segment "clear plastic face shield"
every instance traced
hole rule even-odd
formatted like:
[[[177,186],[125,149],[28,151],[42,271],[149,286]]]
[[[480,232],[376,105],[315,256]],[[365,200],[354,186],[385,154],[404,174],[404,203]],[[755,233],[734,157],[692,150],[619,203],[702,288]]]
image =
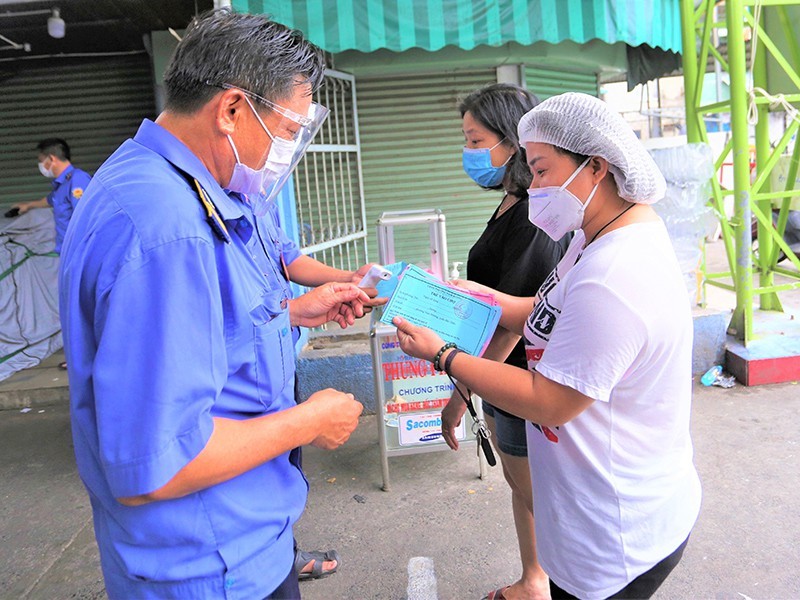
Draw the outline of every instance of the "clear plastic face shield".
[[[265,174],[263,191],[254,201],[254,211],[257,216],[263,216],[271,203],[279,193],[306,152],[328,115],[330,111],[322,105],[312,102],[309,108],[308,116],[304,117],[306,124],[301,124],[294,137],[294,150],[286,164],[277,165],[275,169]]]
[[[263,175],[261,193],[249,196],[254,212],[258,216],[263,216],[267,211],[270,204],[280,192],[323,124],[329,113],[327,108],[315,102],[311,103],[307,115],[301,115],[254,93],[229,84],[218,84],[224,89],[238,89],[257,104],[269,107],[275,114],[281,117],[277,124],[268,129],[271,138],[281,138],[276,142],[282,147],[279,160],[271,160],[269,155],[263,169]],[[293,149],[290,154],[287,141],[293,144]]]

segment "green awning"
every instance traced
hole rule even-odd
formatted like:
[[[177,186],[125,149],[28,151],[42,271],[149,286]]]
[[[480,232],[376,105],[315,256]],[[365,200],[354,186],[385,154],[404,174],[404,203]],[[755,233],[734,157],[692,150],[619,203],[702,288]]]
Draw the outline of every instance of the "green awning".
[[[270,15],[277,21],[302,31],[315,44],[332,53],[354,50],[369,52],[384,48],[394,51],[403,51],[414,47],[435,51],[450,45],[469,50],[480,45],[499,46],[512,41],[526,46],[541,41],[555,44],[568,40],[581,44],[596,38],[609,43],[623,42],[631,46],[647,45],[679,53],[681,49],[679,0],[233,0],[232,5],[237,11]]]

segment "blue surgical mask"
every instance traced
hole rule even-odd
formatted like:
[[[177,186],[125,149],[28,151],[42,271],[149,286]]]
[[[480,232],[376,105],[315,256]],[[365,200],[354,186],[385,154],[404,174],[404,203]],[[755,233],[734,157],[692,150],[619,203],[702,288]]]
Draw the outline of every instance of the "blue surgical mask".
[[[499,186],[504,178],[506,171],[506,165],[511,157],[502,165],[498,167],[492,166],[491,155],[491,151],[505,140],[505,138],[490,148],[481,148],[477,149],[463,148],[462,162],[464,170],[469,177],[478,184],[484,187],[490,188]]]

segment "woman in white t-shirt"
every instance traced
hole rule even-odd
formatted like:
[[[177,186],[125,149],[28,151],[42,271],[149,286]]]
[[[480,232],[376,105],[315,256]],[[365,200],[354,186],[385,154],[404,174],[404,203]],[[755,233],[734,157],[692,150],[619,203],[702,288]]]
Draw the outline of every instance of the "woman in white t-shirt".
[[[679,561],[700,509],[700,484],[694,465],[690,433],[692,322],[681,273],[662,221],[649,205],[665,195],[665,179],[624,120],[600,100],[584,94],[569,93],[549,98],[525,115],[517,128],[533,174],[529,219],[555,239],[577,230],[567,253],[534,298],[517,298],[465,281],[462,286],[494,293],[503,310],[500,326],[525,338],[528,370],[483,359],[444,346],[444,340],[431,331],[396,318],[401,347],[409,355],[432,360],[438,355],[439,365],[481,397],[526,420],[536,522],[536,541],[540,563],[551,579],[552,598],[641,598],[651,596]]]

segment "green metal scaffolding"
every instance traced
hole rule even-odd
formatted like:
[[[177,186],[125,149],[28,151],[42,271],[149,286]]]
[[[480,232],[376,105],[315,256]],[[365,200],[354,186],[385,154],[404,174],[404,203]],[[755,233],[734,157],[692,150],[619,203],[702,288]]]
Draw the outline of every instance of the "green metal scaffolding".
[[[754,339],[754,298],[759,297],[759,310],[782,311],[778,292],[800,288],[800,261],[783,240],[792,197],[800,194],[795,190],[800,154],[800,117],[792,104],[800,103],[800,52],[789,11],[800,3],[787,0],[681,0],[684,80],[688,142],[709,142],[705,117],[714,114],[729,114],[731,135],[714,164],[718,172],[732,152],[733,189],[724,189],[716,176],[712,181],[712,204],[720,220],[721,232],[730,269],[726,273],[705,273],[706,284],[736,292],[736,304],[727,332],[746,343]],[[730,77],[730,99],[703,105],[700,99],[710,54]],[[792,118],[780,139],[772,146],[769,134],[769,109],[784,111]],[[792,143],[793,147],[784,190],[771,190],[771,174]],[[789,82],[786,90],[770,89],[767,63],[778,66]],[[715,41],[720,37],[711,33],[726,30],[728,59]],[[724,199],[733,195],[733,217],[727,217]],[[793,269],[777,265],[781,250],[786,255]],[[754,216],[757,223],[758,250],[754,252],[752,224]],[[768,35],[766,22],[777,25],[771,33],[780,30],[783,39]],[[724,4],[725,20],[716,21],[717,7]],[[750,65],[748,61],[746,39],[750,38]],[[773,224],[773,207],[777,208],[777,223]],[[782,283],[776,283],[775,274],[781,275]],[[758,286],[753,284],[757,272]]]

